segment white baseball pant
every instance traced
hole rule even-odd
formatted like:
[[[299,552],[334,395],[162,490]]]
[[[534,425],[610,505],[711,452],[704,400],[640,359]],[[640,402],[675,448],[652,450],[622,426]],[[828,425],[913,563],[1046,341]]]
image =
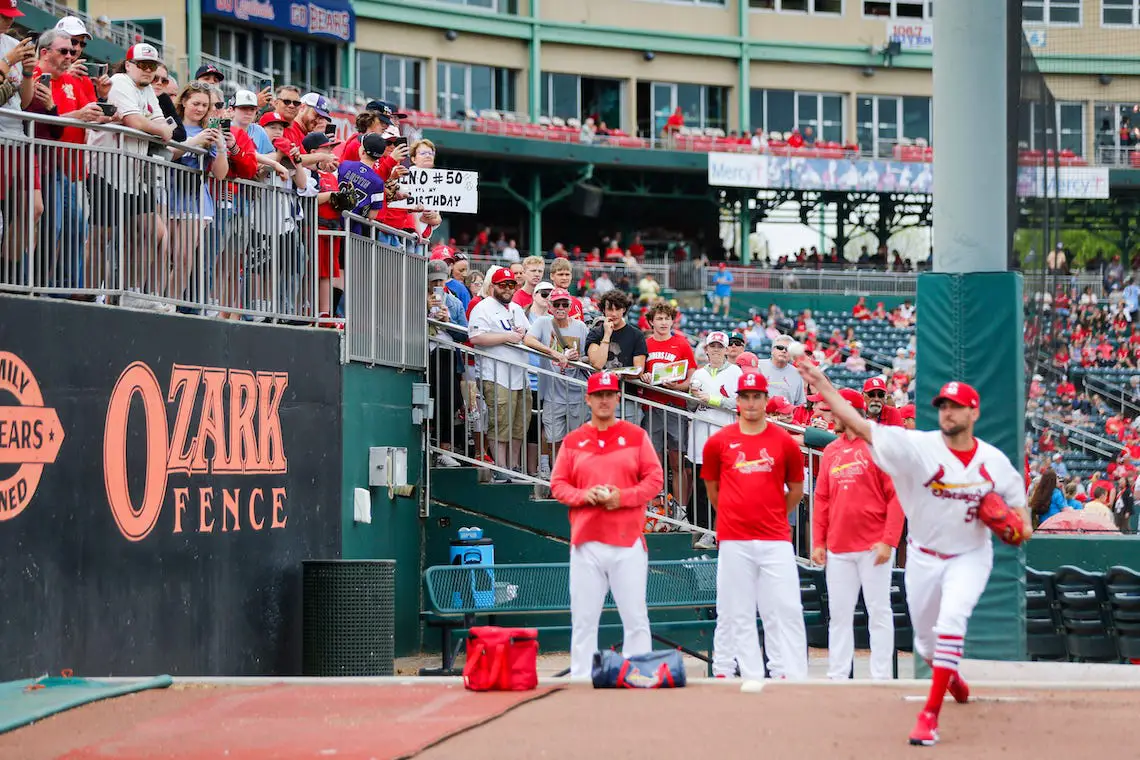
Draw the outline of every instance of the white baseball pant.
[[[987,584],[993,563],[993,547],[989,540],[981,547],[945,560],[924,552],[912,543],[908,550],[905,572],[906,594],[913,631],[915,652],[925,659],[932,660],[938,635],[965,637],[968,620]]]
[[[570,551],[569,572],[572,635],[570,678],[590,678],[593,654],[598,650],[598,631],[607,591],[611,591],[623,625],[623,657],[651,652],[652,644],[646,598],[648,555],[639,538],[632,547],[619,547],[597,542],[587,542],[578,546],[572,546]]]
[[[853,664],[854,648],[853,618],[860,590],[862,588],[868,619],[871,646],[870,673],[872,679],[892,679],[892,653],[894,645],[894,629],[890,595],[893,559],[880,565],[874,565],[875,551],[836,553],[828,551],[825,569],[829,607],[828,677],[832,679],[848,679]]]
[[[729,631],[718,622],[714,629],[712,668],[713,676],[731,678],[736,675],[738,644],[728,641]],[[762,621],[766,619],[773,625],[771,630],[765,623],[763,654],[766,658],[770,677],[779,678],[784,674],[778,651],[780,636],[775,632],[778,628],[777,620],[772,614],[765,615],[760,604],[756,610]]]
[[[734,651],[743,678],[747,680],[763,680],[763,662],[754,618],[758,610],[765,630],[765,638],[779,654],[781,674],[788,679],[798,680],[807,678],[807,648],[798,572],[791,543],[787,541],[728,541],[720,541],[717,574],[717,628],[725,627],[720,636]]]

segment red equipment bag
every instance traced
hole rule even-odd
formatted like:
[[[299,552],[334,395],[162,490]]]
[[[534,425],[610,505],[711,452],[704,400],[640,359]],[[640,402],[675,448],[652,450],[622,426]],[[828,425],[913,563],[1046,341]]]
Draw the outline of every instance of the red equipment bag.
[[[505,628],[494,626],[483,626],[470,628],[467,640],[467,660],[463,671],[464,685],[470,691],[514,691],[531,690],[537,687],[537,659],[538,649],[537,630],[532,628]]]

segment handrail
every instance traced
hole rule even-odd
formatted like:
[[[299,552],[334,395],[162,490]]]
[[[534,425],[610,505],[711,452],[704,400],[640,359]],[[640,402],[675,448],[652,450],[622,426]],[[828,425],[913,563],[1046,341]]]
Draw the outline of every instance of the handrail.
[[[1066,435],[1070,443],[1076,444],[1087,450],[1112,458],[1119,454],[1125,447],[1120,443],[1111,441],[1095,433],[1046,417],[1039,417],[1035,416],[1030,418],[1031,424],[1038,428],[1042,426],[1049,427]],[[1100,445],[1108,447],[1108,451],[1100,447]]]

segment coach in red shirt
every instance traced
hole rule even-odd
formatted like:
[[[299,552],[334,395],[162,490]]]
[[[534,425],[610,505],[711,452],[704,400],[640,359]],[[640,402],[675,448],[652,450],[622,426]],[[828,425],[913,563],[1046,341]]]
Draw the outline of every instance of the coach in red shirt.
[[[764,671],[755,619],[758,609],[768,637],[774,639],[770,648],[779,651],[784,677],[795,680],[807,678],[806,638],[797,567],[788,517],[802,499],[804,474],[802,454],[791,436],[780,427],[767,421],[768,383],[763,374],[751,370],[741,375],[737,387],[738,422],[724,427],[708,439],[704,447],[702,473],[710,500],[716,509],[716,527],[719,552],[717,575],[717,640],[731,642],[744,680],[762,680]]]
[[[838,417],[835,422],[839,437],[823,450],[816,487],[813,520],[813,563],[826,566],[829,607],[829,679],[847,679],[851,673],[854,649],[853,620],[856,603],[861,588],[868,612],[871,650],[870,670],[872,679],[891,679],[894,636],[893,616],[890,597],[892,558],[900,538],[904,517],[891,480],[874,462],[868,443],[845,429]],[[864,413],[863,396],[852,389],[843,389],[839,392],[860,414]]]
[[[648,557],[642,533],[647,503],[659,493],[663,484],[663,469],[644,430],[615,416],[619,402],[620,376],[607,372],[597,372],[588,378],[586,400],[591,412],[591,420],[570,433],[563,441],[551,477],[552,496],[569,508],[570,536],[571,678],[588,678],[598,642],[598,627],[607,592],[611,592],[623,624],[623,656],[648,653],[652,648],[646,598]]]
[[[865,399],[865,409],[867,418],[879,424],[900,427],[904,426],[903,420],[900,413],[896,408],[886,405],[887,385],[885,379],[881,376],[873,376],[865,381],[863,387],[863,395]]]

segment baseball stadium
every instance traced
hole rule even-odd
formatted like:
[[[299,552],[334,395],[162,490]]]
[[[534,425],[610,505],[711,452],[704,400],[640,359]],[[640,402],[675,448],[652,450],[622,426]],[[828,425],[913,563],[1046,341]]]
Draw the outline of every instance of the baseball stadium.
[[[120,0],[0,0],[0,758],[421,758],[744,757],[760,752],[827,758],[913,756],[1070,758],[1091,742],[1131,758],[1126,728],[1140,703],[1140,143],[1140,0],[209,0],[139,6]]]

